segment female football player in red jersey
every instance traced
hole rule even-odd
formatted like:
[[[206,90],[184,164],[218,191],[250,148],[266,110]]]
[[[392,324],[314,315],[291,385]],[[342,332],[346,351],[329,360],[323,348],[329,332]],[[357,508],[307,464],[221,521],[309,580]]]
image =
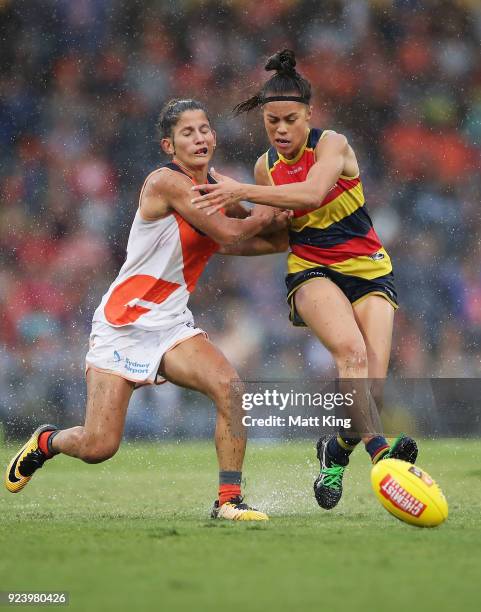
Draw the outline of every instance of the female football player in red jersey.
[[[195,100],[173,100],[163,108],[159,121],[161,147],[173,160],[151,173],[145,181],[129,237],[126,261],[94,314],[89,351],[86,358],[87,404],[84,425],[62,430],[50,425],[40,426],[10,462],[6,474],[6,488],[17,493],[27,484],[35,471],[56,454],[62,453],[90,463],[102,462],[115,454],[121,442],[128,405],[133,391],[137,386],[165,381],[202,392],[215,403],[217,410],[215,441],[219,466],[219,494],[213,509],[212,516],[235,520],[266,520],[267,516],[243,503],[240,485],[246,438],[241,422],[239,393],[243,392],[236,372],[223,355],[194,324],[188,305],[189,296],[210,257],[217,252],[236,254],[263,254],[283,250],[275,238],[256,236],[264,227],[273,230],[286,226],[287,213],[281,213],[273,223],[271,213],[252,216],[242,207],[235,210],[231,218],[224,215],[209,217],[191,205],[191,185],[213,180],[207,171],[215,146],[216,138],[203,105]]]
[[[290,250],[286,280],[291,321],[294,325],[307,326],[330,351],[336,363],[339,379],[357,380],[361,392],[357,397],[353,421],[363,435],[341,430],[337,436],[324,436],[317,443],[317,454],[320,461],[320,473],[314,484],[315,495],[320,507],[332,509],[341,498],[343,474],[351,452],[362,439],[374,463],[382,458],[393,457],[415,462],[417,450],[414,440],[401,434],[390,447],[382,434],[379,418],[371,398],[381,406],[382,382],[387,373],[390,353],[394,311],[398,307],[390,258],[377,236],[366,208],[357,160],[354,151],[344,136],[333,131],[311,128],[311,85],[295,70],[296,62],[293,51],[285,50],[270,57],[265,68],[276,73],[260,88],[258,93],[235,108],[237,114],[261,107],[266,131],[271,147],[255,164],[255,185],[242,184],[215,173],[218,184],[193,187],[208,192],[192,201],[211,215],[220,209],[242,200],[293,211],[289,229]],[[369,388],[360,379],[372,378]]]

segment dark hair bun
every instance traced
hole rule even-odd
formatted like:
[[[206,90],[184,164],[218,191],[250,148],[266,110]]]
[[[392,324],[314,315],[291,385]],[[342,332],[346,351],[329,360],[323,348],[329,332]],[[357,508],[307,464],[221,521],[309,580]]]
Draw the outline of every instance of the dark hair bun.
[[[296,67],[296,62],[295,55],[293,51],[289,49],[285,49],[270,57],[267,62],[265,66],[265,71],[270,71],[274,70],[278,73],[292,75],[296,74],[295,65]]]

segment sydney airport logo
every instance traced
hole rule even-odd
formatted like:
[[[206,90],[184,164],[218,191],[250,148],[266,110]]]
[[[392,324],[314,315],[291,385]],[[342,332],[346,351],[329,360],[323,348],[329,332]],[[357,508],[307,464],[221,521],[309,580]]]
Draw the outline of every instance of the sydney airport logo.
[[[124,369],[130,373],[139,374],[146,374],[149,372],[150,362],[140,362],[132,360],[127,357],[122,357],[120,353],[116,349],[113,352],[113,361],[116,363],[124,362]]]

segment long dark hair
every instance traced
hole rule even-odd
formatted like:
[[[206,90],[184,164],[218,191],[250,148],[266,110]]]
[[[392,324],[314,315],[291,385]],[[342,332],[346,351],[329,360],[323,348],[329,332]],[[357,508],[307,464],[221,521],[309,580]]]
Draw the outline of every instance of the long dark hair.
[[[164,138],[168,138],[172,136],[172,129],[178,122],[182,113],[189,110],[202,110],[206,115],[210,123],[205,106],[199,101],[192,99],[173,99],[165,103],[160,112],[156,126],[158,135],[160,139]]]
[[[266,71],[276,71],[274,75],[269,78],[255,95],[248,99],[236,105],[233,112],[236,116],[242,113],[250,111],[257,107],[261,106],[265,103],[274,99],[279,99],[294,100],[309,104],[312,96],[311,87],[310,83],[295,70],[296,62],[294,51],[288,49],[284,49],[270,57],[265,66]],[[295,91],[299,96],[289,96],[286,94],[291,94]]]

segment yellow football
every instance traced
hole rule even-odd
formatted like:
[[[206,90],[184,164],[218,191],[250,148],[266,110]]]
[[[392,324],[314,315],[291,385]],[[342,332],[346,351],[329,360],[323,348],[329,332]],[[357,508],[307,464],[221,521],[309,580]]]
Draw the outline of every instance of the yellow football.
[[[448,516],[448,506],[445,496],[435,481],[423,470],[407,462],[396,459],[384,459],[373,466],[371,474],[371,482],[377,498],[386,509],[397,518],[412,525],[423,527],[432,527],[437,526],[444,522]]]

